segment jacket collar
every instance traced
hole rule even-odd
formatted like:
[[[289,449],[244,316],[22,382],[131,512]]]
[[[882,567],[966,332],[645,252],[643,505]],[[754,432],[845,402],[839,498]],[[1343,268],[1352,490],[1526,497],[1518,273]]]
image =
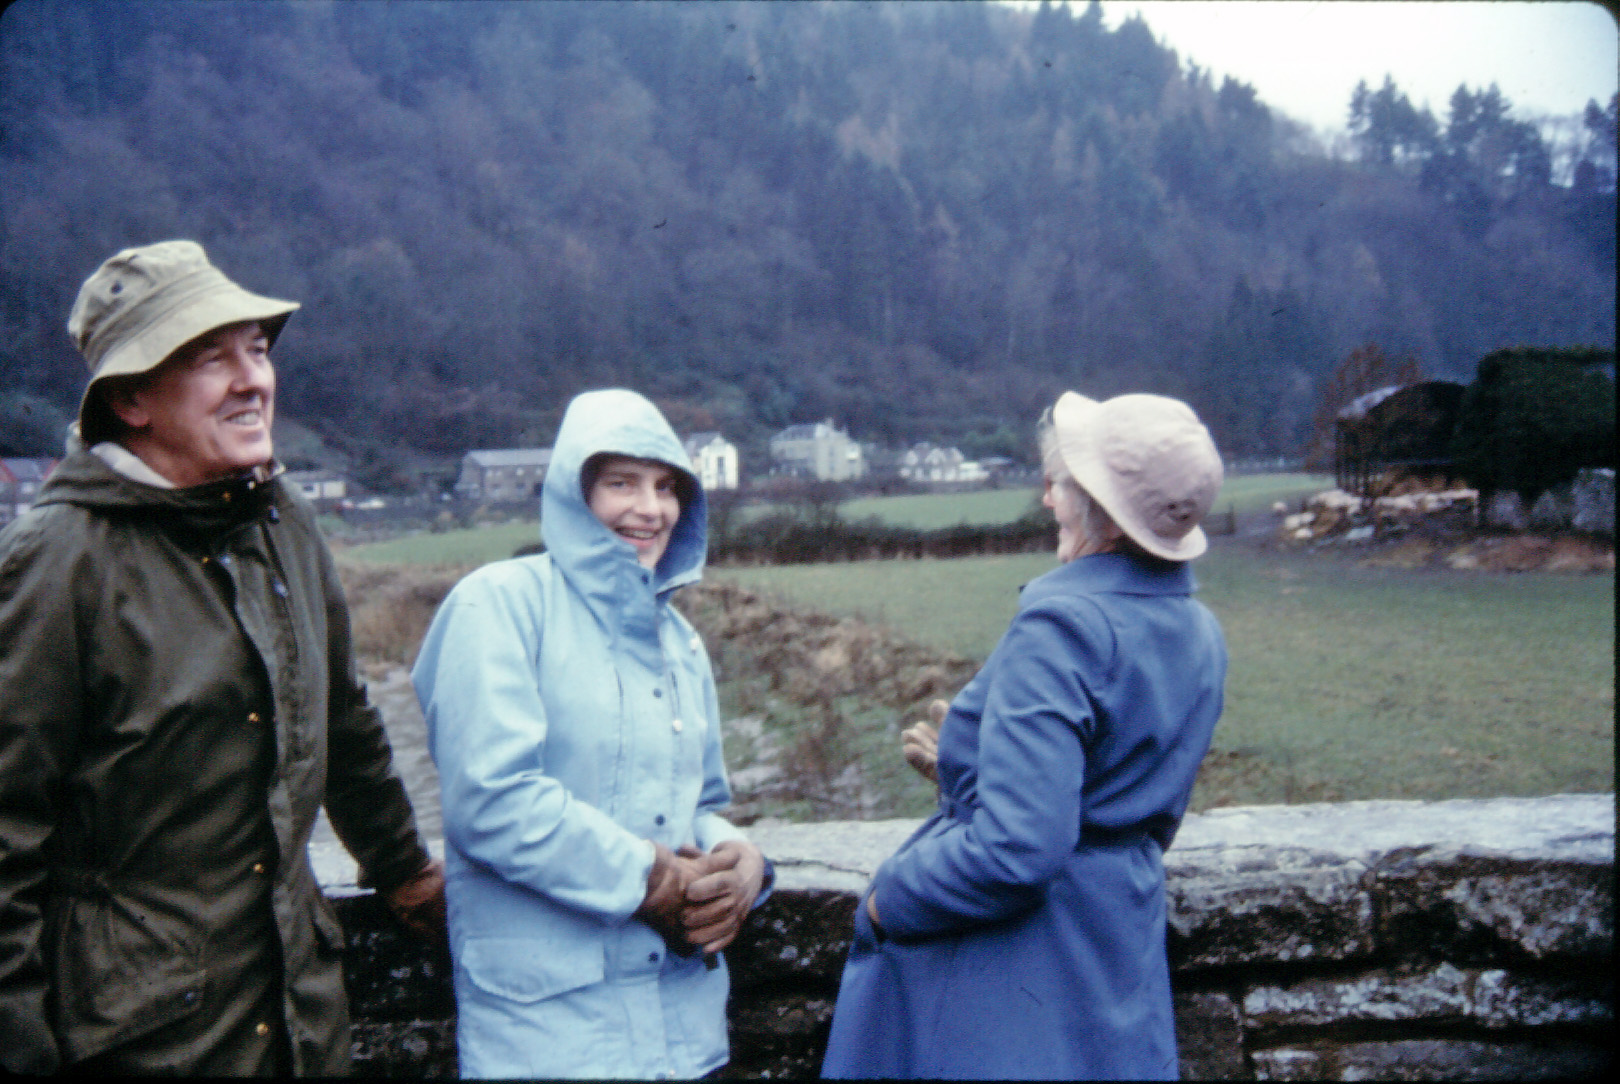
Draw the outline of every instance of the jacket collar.
[[[1078,558],[1058,567],[1030,584],[1049,582],[1051,587],[1067,590],[1137,595],[1190,595],[1197,589],[1189,562],[1173,562],[1139,558],[1123,554],[1105,553]]]
[[[221,481],[185,488],[166,488],[136,480],[85,448],[75,435],[69,440],[66,454],[43,487],[35,505],[70,504],[103,512],[155,516],[176,530],[211,538],[235,529],[269,512],[273,505],[279,466],[273,465]]]

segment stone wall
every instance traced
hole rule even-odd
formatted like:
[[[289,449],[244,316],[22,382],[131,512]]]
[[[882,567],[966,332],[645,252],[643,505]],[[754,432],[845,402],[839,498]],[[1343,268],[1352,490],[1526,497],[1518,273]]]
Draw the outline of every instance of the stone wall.
[[[1267,1079],[1528,1079],[1597,1076],[1608,1066],[1613,1016],[1613,882],[1615,807],[1613,795],[1566,795],[1546,798],[1435,802],[1384,801],[1227,809],[1189,818],[1167,858],[1170,936],[1184,1077]],[[916,821],[756,824],[749,832],[777,864],[778,889],[728,953],[734,976],[731,1077],[812,1076],[820,1064],[855,903],[873,869],[911,832]],[[356,1070],[370,1075],[453,1076],[453,1005],[444,962],[402,939],[372,898],[352,887],[354,866],[338,850],[317,848],[317,868],[350,931],[349,980],[356,1021]]]

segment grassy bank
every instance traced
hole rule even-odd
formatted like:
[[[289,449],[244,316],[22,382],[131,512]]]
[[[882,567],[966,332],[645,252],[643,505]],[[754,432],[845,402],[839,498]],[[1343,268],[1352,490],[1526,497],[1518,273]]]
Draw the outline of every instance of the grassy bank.
[[[1365,568],[1343,560],[1269,554],[1233,545],[1216,548],[1197,567],[1203,598],[1223,622],[1231,653],[1227,708],[1195,797],[1195,806],[1391,797],[1441,798],[1613,790],[1614,576],[1503,575]],[[982,660],[1015,612],[1017,586],[1054,566],[1050,557],[1023,557],[726,570],[713,575],[828,612],[861,616],[893,627],[922,642]]]

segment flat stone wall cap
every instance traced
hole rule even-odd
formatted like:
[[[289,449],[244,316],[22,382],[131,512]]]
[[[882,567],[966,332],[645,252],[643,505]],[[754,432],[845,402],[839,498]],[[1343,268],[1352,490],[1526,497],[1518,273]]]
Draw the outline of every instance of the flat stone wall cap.
[[[774,863],[779,888],[836,890],[863,893],[873,872],[923,823],[921,819],[905,818],[888,820],[793,823],[762,820],[746,828],[749,837]]]
[[[362,894],[369,891],[360,887],[357,863],[339,843],[312,841],[306,848],[316,880],[327,896],[340,898]],[[426,843],[430,854],[437,859],[443,860],[444,849],[443,840],[429,839]]]
[[[1232,807],[1186,816],[1166,863],[1201,866],[1196,852],[1242,847],[1268,847],[1311,853],[1312,865],[1330,865],[1335,861],[1374,864],[1385,854],[1415,846],[1518,857],[1613,864],[1616,802],[1613,794],[1570,794],[1528,798],[1463,799],[1443,801],[1394,800]],[[748,835],[776,865],[780,887],[862,892],[876,868],[923,822],[918,817],[883,820],[792,823],[764,819],[747,828]],[[336,842],[311,842],[308,849],[318,882],[332,895],[358,894],[358,872],[352,857]],[[427,841],[434,856],[443,856],[443,840]]]
[[[1568,794],[1528,798],[1459,799],[1442,801],[1372,800],[1335,803],[1233,807],[1187,816],[1169,854],[1242,846],[1300,849],[1372,864],[1382,855],[1417,845],[1515,857],[1606,863],[1614,861],[1615,798],[1613,794]]]

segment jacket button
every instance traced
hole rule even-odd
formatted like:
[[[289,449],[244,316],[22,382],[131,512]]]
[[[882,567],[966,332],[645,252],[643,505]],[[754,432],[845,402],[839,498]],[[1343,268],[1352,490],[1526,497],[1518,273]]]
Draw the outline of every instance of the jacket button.
[[[261,721],[261,716],[256,712],[250,712],[247,717],[247,721],[251,724],[258,725]]]
[[[649,954],[648,959],[649,963],[657,963],[659,958],[658,953],[654,952]]]
[[[660,688],[656,688],[652,691],[655,698],[661,698],[663,694],[663,690]]]
[[[683,726],[682,722],[679,718],[675,718],[672,723],[672,728],[674,732],[679,733],[683,730]]]
[[[265,871],[265,867],[263,863],[255,863],[252,867],[252,871],[257,874],[263,874]]]
[[[665,824],[666,819],[664,815],[660,814],[655,817],[655,825],[661,826]]]
[[[270,1031],[269,1023],[261,1022],[256,1025],[255,1030],[256,1034],[262,1037],[268,1035]]]

